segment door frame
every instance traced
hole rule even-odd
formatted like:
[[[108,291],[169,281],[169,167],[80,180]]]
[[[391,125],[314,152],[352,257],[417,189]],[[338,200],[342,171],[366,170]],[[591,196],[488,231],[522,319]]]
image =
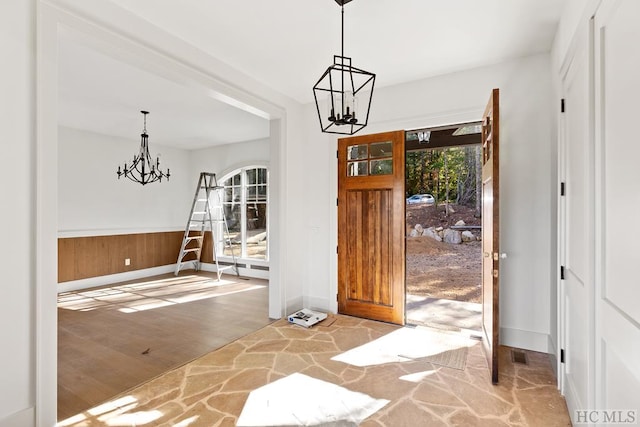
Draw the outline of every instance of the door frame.
[[[387,132],[391,129],[402,129],[406,130],[453,125],[463,123],[478,122],[481,118],[484,111],[484,106],[473,109],[461,109],[444,112],[440,114],[436,113],[414,117],[408,120],[394,120],[378,124],[370,124],[362,131],[361,135]],[[329,206],[334,206],[330,210],[330,225],[331,232],[329,241],[331,250],[338,246],[338,212],[335,204],[338,194],[337,176],[338,172],[337,161],[331,161],[329,165],[330,187],[330,193],[328,199]],[[338,286],[338,259],[337,255],[329,257],[329,286],[328,295],[330,311],[337,312],[338,308],[337,300]],[[335,157],[338,149],[338,138],[334,135],[326,134],[327,151],[331,157]]]
[[[341,260],[338,264],[338,313],[364,317],[372,319],[404,325],[406,317],[405,300],[405,191],[405,149],[406,131],[398,130],[380,133],[361,135],[338,139],[337,163],[338,197],[338,256]],[[348,163],[347,148],[352,145],[367,145],[388,142],[392,143],[392,173],[377,175],[347,176]],[[391,239],[385,246],[383,234],[376,233],[372,242],[371,234],[359,233],[359,225],[355,226],[355,236],[349,226],[349,193],[355,190],[363,193],[362,197],[370,202],[366,215],[362,207],[362,216],[356,215],[358,222],[364,223],[363,218],[371,219],[371,215],[377,215],[376,225],[388,218],[388,228],[384,229],[373,227],[377,231],[386,231]],[[375,269],[378,274],[372,277],[365,273],[366,269],[365,265],[355,266],[357,272],[355,281],[348,280],[352,264],[347,261],[350,250],[365,253],[374,258],[373,265],[380,267]],[[380,195],[374,199],[368,198],[367,193],[373,190],[391,192],[388,200]],[[368,149],[367,156],[359,161],[369,165],[373,160]],[[384,255],[379,253],[386,246],[389,259],[385,269]],[[366,294],[365,288],[374,292],[369,296],[373,299],[361,299],[362,294]],[[346,292],[351,289],[354,299],[350,298]],[[388,286],[377,287],[386,282]],[[359,283],[354,289],[352,283]],[[401,262],[396,261],[399,256]]]
[[[568,296],[566,278],[563,274],[569,274],[567,270],[568,250],[568,228],[569,208],[566,195],[571,189],[567,182],[569,173],[568,162],[568,121],[566,115],[562,110],[561,104],[568,96],[567,81],[573,71],[574,63],[580,59],[579,55],[584,54],[589,92],[584,96],[588,101],[587,109],[590,120],[589,128],[585,130],[586,141],[584,149],[589,151],[589,161],[585,163],[585,169],[591,168],[590,174],[593,179],[595,137],[594,120],[595,111],[594,104],[594,43],[593,20],[591,19],[581,24],[576,32],[559,71],[559,90],[560,98],[557,113],[558,120],[557,199],[557,256],[556,260],[557,300],[557,335],[558,339],[557,358],[557,384],[561,394],[565,396],[570,414],[573,409],[583,409],[574,407],[577,398],[567,382],[568,368],[568,352],[575,350],[569,348],[569,337],[566,332],[569,325],[566,301]],[[593,385],[595,378],[595,372],[593,364],[595,360],[595,344],[593,338],[595,330],[595,290],[593,285],[595,266],[586,278],[585,289],[587,301],[585,318],[589,319],[586,338],[588,348],[583,357],[587,359],[588,368],[586,382]],[[589,235],[585,239],[588,263],[595,265],[595,245]],[[584,408],[592,408],[595,401],[594,390],[587,390],[586,402],[580,402]],[[594,232],[594,213],[586,213],[587,231]],[[565,187],[565,195],[561,194],[563,182]],[[567,112],[571,108],[568,102],[565,107]],[[589,204],[593,202],[592,195]],[[586,50],[581,54],[580,49]]]
[[[211,58],[201,53],[193,53],[188,44],[161,30],[144,25],[137,25],[140,30],[133,39],[128,30],[129,26],[139,24],[142,18],[135,17],[118,7],[110,7],[79,5],[70,6],[47,0],[37,0],[36,9],[37,18],[35,92],[36,99],[35,116],[36,135],[34,188],[36,188],[34,223],[36,230],[34,271],[34,339],[33,362],[35,413],[37,425],[54,425],[57,421],[57,254],[58,224],[57,220],[58,190],[57,180],[50,177],[58,175],[57,159],[58,155],[58,34],[61,29],[68,29],[86,36],[102,47],[109,46],[124,57],[161,65],[158,70],[164,70],[170,80],[201,90],[209,96],[218,96],[220,101],[235,102],[252,113],[270,120],[271,181],[269,190],[271,206],[269,225],[272,238],[270,244],[269,317],[280,318],[285,315],[286,303],[285,274],[286,270],[285,246],[286,199],[287,188],[285,154],[287,131],[287,108],[252,92],[225,83],[224,76],[206,73],[196,67],[203,64],[210,64]],[[108,22],[112,27],[106,28],[102,22]],[[162,45],[157,44],[159,39],[164,41]]]
[[[449,125],[425,126],[404,131],[406,133],[413,132],[417,130],[435,131],[440,130],[467,125],[482,125],[482,120],[474,120],[476,121],[471,121],[448,124]],[[478,147],[482,151],[482,138],[481,133],[478,133],[477,143],[471,143],[456,145],[441,145],[424,147],[425,150],[441,150],[458,147]],[[409,151],[418,151],[416,150],[407,150],[406,143],[405,144],[405,188],[406,186],[406,153]],[[405,297],[408,293],[406,287],[406,265],[405,268]],[[406,235],[405,237],[405,264],[406,262]],[[405,322],[407,319],[407,309],[405,306]],[[406,208],[406,203],[405,206],[405,222],[407,217]],[[482,333],[482,330],[479,330],[478,333]],[[478,305],[482,306],[482,301]],[[479,168],[483,168],[481,164]],[[482,210],[482,205],[480,209]]]

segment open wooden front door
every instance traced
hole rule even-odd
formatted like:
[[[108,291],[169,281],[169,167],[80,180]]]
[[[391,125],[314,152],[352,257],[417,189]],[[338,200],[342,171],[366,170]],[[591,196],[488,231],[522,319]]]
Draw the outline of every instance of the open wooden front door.
[[[482,248],[483,252],[482,263],[482,317],[483,341],[493,384],[498,382],[499,313],[499,264],[500,260],[499,247],[499,90],[494,88],[483,116],[482,129],[482,149],[483,153],[482,182],[483,189],[482,232]]]
[[[338,309],[339,313],[400,324],[404,324],[405,291],[404,287],[405,267],[404,242],[405,231],[404,160],[404,130],[380,134],[338,139]]]

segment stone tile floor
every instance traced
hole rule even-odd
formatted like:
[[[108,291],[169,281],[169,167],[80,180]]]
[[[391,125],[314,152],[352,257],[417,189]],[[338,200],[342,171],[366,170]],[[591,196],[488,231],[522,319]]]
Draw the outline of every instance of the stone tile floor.
[[[119,396],[111,401],[63,421],[57,426],[235,426],[250,391],[294,373],[300,373],[379,399],[389,400],[388,404],[362,422],[362,427],[473,426],[571,426],[564,399],[558,392],[548,355],[527,351],[528,365],[511,362],[510,348],[501,348],[500,385],[492,385],[480,342],[469,348],[465,370],[443,367],[423,360],[359,367],[331,360],[335,356],[395,330],[398,326],[345,316],[335,316],[334,324],[304,329],[281,320]]]

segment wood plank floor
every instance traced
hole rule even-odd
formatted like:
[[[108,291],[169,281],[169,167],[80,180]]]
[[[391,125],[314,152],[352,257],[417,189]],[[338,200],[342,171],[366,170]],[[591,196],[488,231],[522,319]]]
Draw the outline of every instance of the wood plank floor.
[[[225,275],[219,284],[215,279],[215,273],[184,271],[177,278],[171,274],[81,291],[60,293],[58,303],[58,418],[62,420],[95,406],[118,394],[143,383],[171,369],[184,364],[210,351],[257,330],[272,322],[268,317],[268,281],[256,279],[247,280]]]

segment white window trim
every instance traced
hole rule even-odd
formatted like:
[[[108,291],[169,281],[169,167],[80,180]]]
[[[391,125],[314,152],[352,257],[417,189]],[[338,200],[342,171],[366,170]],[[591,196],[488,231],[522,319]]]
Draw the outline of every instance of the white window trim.
[[[266,188],[267,188],[266,209],[267,220],[270,215],[270,170],[267,164],[252,164],[237,168],[229,172],[222,177],[219,182],[224,186],[224,182],[236,175],[240,174],[240,205],[241,219],[240,224],[241,246],[240,254],[236,255],[236,261],[243,264],[260,266],[265,267],[269,266],[270,239],[269,220],[266,221],[266,229],[267,237],[265,258],[254,258],[245,256],[247,247],[246,241],[247,237],[246,217],[247,195],[247,170],[254,169],[265,169],[267,173]],[[220,255],[218,260],[232,262],[232,257],[224,255]],[[219,243],[220,247],[216,248],[218,253],[223,254],[223,244]],[[221,201],[224,205],[224,195]]]

